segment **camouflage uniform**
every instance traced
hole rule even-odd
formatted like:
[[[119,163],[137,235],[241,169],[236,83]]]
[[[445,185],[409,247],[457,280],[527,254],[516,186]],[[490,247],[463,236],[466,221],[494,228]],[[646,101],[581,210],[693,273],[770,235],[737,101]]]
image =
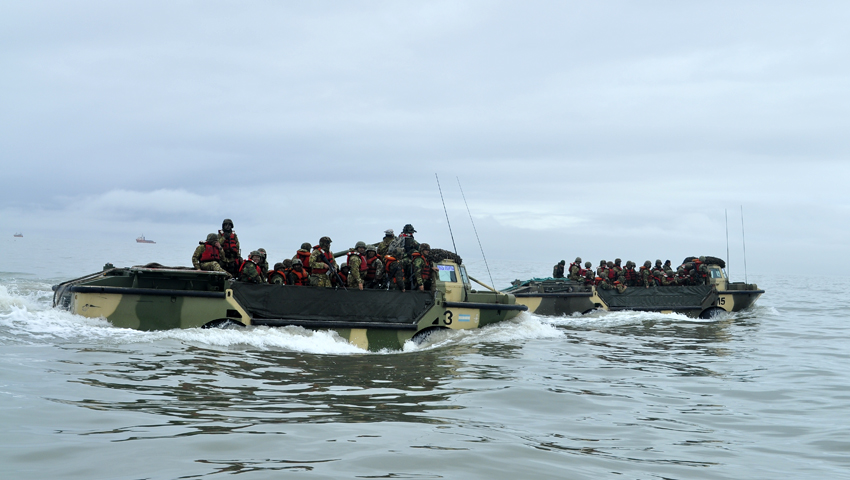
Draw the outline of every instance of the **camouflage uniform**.
[[[221,263],[223,268],[232,274],[236,275],[241,264],[241,251],[236,233],[231,230],[229,236],[227,233],[220,230],[219,232],[218,240],[223,249],[224,255],[223,259]],[[232,239],[231,243],[227,242]]]
[[[367,270],[364,287],[372,289],[379,289],[384,287],[384,265],[381,256],[377,255],[377,250],[375,246],[371,246],[366,248]],[[369,270],[374,269],[374,277],[370,279],[369,277]],[[371,251],[372,256],[369,255]]]
[[[258,252],[254,251],[249,257],[249,259],[245,260],[240,268],[239,276],[239,280],[250,283],[266,283],[265,280],[258,271],[258,263],[261,256]]]
[[[394,232],[391,228],[385,231],[385,235],[382,241],[376,247],[378,255],[384,257],[388,252],[388,248],[390,244],[395,238]]]
[[[553,273],[552,277],[555,278],[564,278],[565,268],[565,262],[566,261],[562,260],[557,264],[555,265],[553,269]]]
[[[675,272],[672,268],[670,260],[666,260],[663,266],[663,268],[664,272],[668,274],[675,273]]]
[[[420,245],[420,251],[419,255],[414,256],[412,262],[411,285],[411,289],[415,289],[421,286],[426,290],[430,290],[433,283],[432,283],[435,268],[431,261],[427,257],[425,253],[426,252],[430,253],[430,246],[424,243]],[[427,278],[423,278],[423,274],[426,267],[431,270]]]
[[[264,248],[259,248],[257,251],[259,252],[262,259],[259,264],[263,278],[268,278],[269,265],[267,259],[267,253]]]
[[[409,260],[414,252],[418,252],[420,248],[419,242],[415,240],[413,235],[416,231],[410,223],[404,226],[402,234],[399,236],[403,238],[403,244],[404,258]]]
[[[193,267],[198,270],[207,271],[213,271],[226,272],[217,261],[200,262],[200,259],[204,252],[207,244],[213,246],[217,239],[216,234],[209,234],[206,242],[199,242],[199,245],[193,253],[192,260]],[[223,259],[224,255],[223,251],[220,245],[218,247],[220,257]]]
[[[331,240],[327,237],[323,237],[320,241],[320,245],[314,247],[313,251],[310,256],[310,264],[311,272],[315,270],[323,270],[327,269],[327,272],[317,273],[311,273],[310,278],[310,282],[312,286],[325,287],[332,287],[329,275],[333,275],[332,271],[337,272],[338,268],[334,259],[333,254],[330,250],[330,246]],[[328,242],[322,242],[325,238]],[[321,255],[324,254],[324,260]]]
[[[644,265],[640,270],[640,274],[642,285],[648,288],[655,285],[653,278],[653,275],[651,269],[651,262],[647,260]]]
[[[365,242],[358,241],[353,252],[349,255],[347,264],[350,268],[350,272],[347,278],[347,283],[349,287],[363,289],[363,279],[360,273],[360,269],[363,263],[363,260],[360,255],[365,255]],[[361,247],[364,251],[360,251]]]
[[[570,280],[577,281],[581,281],[581,258],[577,257],[574,263],[570,265],[568,277]]]
[[[391,256],[385,257],[388,263],[384,266],[387,274],[388,289],[392,290],[395,289],[405,291],[406,289],[405,280],[403,259],[401,259],[403,253],[401,249],[397,249],[392,252]],[[390,260],[391,257],[394,260]]]

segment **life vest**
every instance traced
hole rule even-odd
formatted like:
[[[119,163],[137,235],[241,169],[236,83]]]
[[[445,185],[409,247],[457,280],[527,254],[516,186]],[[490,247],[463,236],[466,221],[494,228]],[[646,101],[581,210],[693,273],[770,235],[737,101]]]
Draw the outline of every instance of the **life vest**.
[[[637,272],[635,272],[633,268],[628,268],[624,270],[624,276],[627,282],[634,281],[638,280],[637,279]]]
[[[362,275],[367,271],[367,266],[366,259],[365,255],[361,255],[356,251],[347,253],[346,262],[350,267],[350,259],[352,255],[356,255],[360,257],[361,261],[359,269]],[[373,257],[376,258],[378,257]]]
[[[573,262],[569,264],[569,268],[568,269],[569,275],[573,275],[572,274],[573,267],[578,267],[578,275],[583,275],[583,270],[580,264],[575,264],[577,263]]]
[[[223,232],[219,229],[219,234],[222,240],[220,242],[221,246],[225,253],[225,255],[232,254],[231,256],[235,258],[239,258],[239,248],[238,239],[235,233],[231,231],[230,237],[226,239]]]
[[[199,261],[200,263],[215,261],[220,261],[221,257],[219,249],[212,244],[204,243],[205,248],[203,253],[201,255]]]
[[[262,271],[259,265],[250,260],[244,260],[241,265],[237,273],[241,276],[243,270],[248,263],[252,264],[256,269],[258,275],[262,278]]]
[[[366,273],[363,278],[368,281],[375,279],[376,269],[375,261],[381,258],[377,255],[370,258],[367,257],[365,263],[367,267]]]
[[[286,271],[282,270],[273,270],[268,272],[268,276],[267,277],[268,283],[273,283],[272,280],[272,275],[277,274],[281,275],[284,281],[283,284],[286,285],[287,283],[287,276]]]
[[[306,251],[302,251],[299,249],[296,253],[296,257],[302,261],[302,266],[303,270],[309,274],[311,270],[309,266],[310,260],[310,252]]]
[[[609,280],[613,280],[617,277],[616,272],[613,268],[609,268],[611,269],[608,269],[608,278]]]
[[[594,285],[599,285],[604,280],[600,277],[598,276],[594,278]]]
[[[295,279],[292,285],[300,286],[304,286],[309,285],[309,275],[303,268],[300,272],[294,268],[288,272],[295,276]]]
[[[421,276],[423,280],[429,280],[431,277],[431,265],[429,261],[423,256],[419,252],[415,252],[411,255],[414,259],[418,257],[423,259],[424,265],[421,272]]]
[[[326,267],[324,268],[319,268],[311,267],[311,274],[319,275],[327,273],[329,269],[327,266],[328,262],[322,259],[322,255],[321,254],[317,256],[317,260],[322,263],[325,263]],[[317,245],[313,247],[313,250],[320,250],[324,255],[325,259],[329,259],[333,256],[328,252],[324,252],[321,247]]]

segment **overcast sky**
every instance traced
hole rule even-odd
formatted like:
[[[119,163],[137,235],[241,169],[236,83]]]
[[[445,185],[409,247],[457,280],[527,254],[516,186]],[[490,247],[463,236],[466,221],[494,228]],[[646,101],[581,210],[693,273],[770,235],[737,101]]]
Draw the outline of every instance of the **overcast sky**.
[[[0,2],[0,218],[6,235],[94,235],[129,242],[143,231],[149,238],[186,241],[187,261],[198,241],[232,217],[245,251],[264,246],[275,261],[292,255],[301,243],[331,235],[334,250],[381,239],[383,230],[413,223],[419,240],[452,249],[435,173],[439,176],[459,254],[471,261],[481,257],[459,182],[492,269],[503,259],[555,262],[580,255],[586,260],[680,258],[690,254],[726,255],[724,212],[728,210],[733,264],[741,259],[741,205],[744,211],[749,271],[775,274],[800,265],[849,267],[846,244],[850,214],[850,134],[850,5],[846,2],[497,2],[302,2],[156,2],[146,1]]]

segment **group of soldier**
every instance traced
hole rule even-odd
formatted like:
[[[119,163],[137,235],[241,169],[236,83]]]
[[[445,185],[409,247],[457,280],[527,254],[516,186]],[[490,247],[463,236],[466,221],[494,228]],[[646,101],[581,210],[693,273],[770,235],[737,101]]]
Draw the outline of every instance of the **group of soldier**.
[[[229,276],[240,281],[252,283],[270,283],[299,286],[336,287],[363,289],[431,290],[432,286],[432,276],[435,268],[429,256],[431,248],[427,243],[419,243],[414,238],[415,229],[409,224],[405,225],[401,234],[396,236],[391,228],[386,230],[382,241],[371,246],[359,240],[355,246],[342,253],[348,256],[342,266],[338,265],[330,248],[332,240],[324,235],[314,247],[308,242],[303,243],[294,256],[275,264],[270,270],[265,249],[261,248],[250,252],[246,259],[242,259],[239,241],[230,219],[225,219],[218,233],[210,233],[205,240],[200,242],[192,257],[193,267],[197,270],[226,272]]]
[[[655,267],[648,259],[637,271],[635,262],[627,261],[623,267],[619,258],[612,261],[601,260],[599,265],[594,272],[591,262],[587,262],[582,266],[582,259],[579,257],[566,268],[566,263],[563,259],[553,267],[553,278],[564,278],[566,273],[567,279],[587,285],[594,285],[602,289],[616,289],[621,293],[629,287],[642,287],[646,288],[658,286],[703,285],[710,283],[708,269],[705,257],[693,258],[673,270],[670,259],[663,263],[659,258],[655,262]]]

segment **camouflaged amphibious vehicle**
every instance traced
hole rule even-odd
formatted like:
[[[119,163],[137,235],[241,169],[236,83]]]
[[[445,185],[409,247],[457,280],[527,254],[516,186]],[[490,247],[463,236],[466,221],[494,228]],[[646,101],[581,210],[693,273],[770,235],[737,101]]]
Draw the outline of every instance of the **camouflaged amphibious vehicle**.
[[[684,314],[694,318],[708,318],[720,312],[736,312],[752,306],[763,293],[756,285],[742,282],[729,282],[723,269],[718,265],[708,265],[709,284],[694,286],[676,286],[630,287],[620,294],[617,290],[599,289],[566,279],[540,278],[513,282],[512,286],[501,291],[515,295],[518,303],[528,306],[530,312],[540,315],[561,315],[584,314],[594,310],[620,311],[625,310]]]
[[[435,264],[435,290],[429,291],[351,290],[271,284],[250,284],[228,280],[225,273],[201,271],[183,267],[164,267],[157,264],[125,268],[112,268],[54,286],[54,307],[66,309],[75,314],[93,318],[103,317],[117,327],[145,330],[162,330],[178,328],[206,328],[226,325],[283,327],[288,326],[333,330],[354,345],[368,350],[399,349],[408,340],[418,340],[438,329],[473,329],[514,317],[528,308],[516,303],[513,295],[496,292],[476,292],[472,290],[465,267],[445,260]]]

